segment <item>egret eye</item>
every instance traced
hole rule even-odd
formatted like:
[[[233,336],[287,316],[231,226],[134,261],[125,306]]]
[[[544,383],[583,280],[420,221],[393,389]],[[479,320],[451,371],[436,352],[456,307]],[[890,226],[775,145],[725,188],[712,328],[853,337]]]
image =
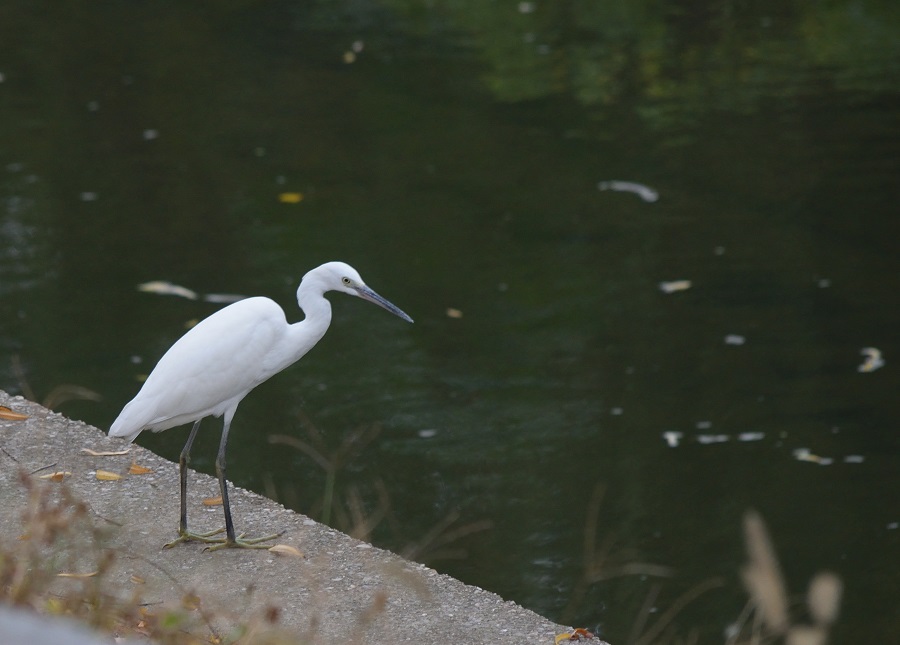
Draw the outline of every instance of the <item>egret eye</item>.
[[[345,277],[342,278],[342,281],[344,285],[349,286],[351,285],[351,280],[350,278],[345,276]]]

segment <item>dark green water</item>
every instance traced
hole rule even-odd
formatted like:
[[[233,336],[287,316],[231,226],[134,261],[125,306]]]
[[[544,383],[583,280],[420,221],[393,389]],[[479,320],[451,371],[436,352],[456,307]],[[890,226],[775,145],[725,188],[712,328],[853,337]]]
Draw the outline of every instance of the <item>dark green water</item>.
[[[304,360],[247,396],[235,419],[229,453],[230,479],[319,517],[325,474],[306,454],[266,441],[274,433],[303,438],[314,425],[332,452],[357,429],[380,427],[378,436],[341,466],[336,483],[343,515],[353,494],[371,518],[390,508],[370,539],[400,552],[455,517],[450,529],[485,528],[424,552],[428,564],[554,618],[597,628],[616,645],[625,644],[642,601],[657,581],[634,575],[610,577],[578,593],[592,495],[604,486],[596,530],[598,550],[612,545],[607,574],[628,561],[672,566],[656,604],[660,613],[694,585],[721,575],[723,590],[699,596],[676,620],[681,635],[697,627],[702,642],[716,643],[741,610],[742,513],[756,507],[768,521],[791,591],[800,597],[816,570],[838,571],[847,586],[837,642],[880,642],[900,629],[900,484],[898,172],[900,153],[900,16],[893,2],[773,3],[529,3],[372,1],[368,2],[229,2],[203,9],[121,2],[6,2],[0,10],[0,388],[44,399],[66,383],[92,389],[102,401],[67,400],[53,407],[105,429],[187,322],[208,315],[221,305],[137,291],[143,281],[166,280],[205,293],[268,295],[299,320],[293,294],[302,273],[325,260],[347,260],[374,288],[417,319],[412,327],[369,305],[334,294],[335,319],[327,337]],[[195,450],[197,467],[210,472],[220,425],[208,420]],[[175,459],[187,432],[174,430],[138,442]],[[609,179],[637,182],[658,190],[658,201],[596,187]],[[857,371],[865,346],[881,349],[886,365],[868,374]],[[691,280],[689,289],[665,295],[660,281]],[[834,461],[824,466],[795,458],[798,448]],[[666,444],[666,432],[683,433],[677,448]],[[297,192],[303,201],[283,204],[278,195]]]

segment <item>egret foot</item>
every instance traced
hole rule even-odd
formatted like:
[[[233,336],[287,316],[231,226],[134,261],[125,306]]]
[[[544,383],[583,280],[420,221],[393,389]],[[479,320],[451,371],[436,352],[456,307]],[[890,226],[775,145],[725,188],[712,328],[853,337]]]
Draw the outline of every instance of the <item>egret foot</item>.
[[[225,548],[269,549],[272,546],[262,543],[271,541],[281,536],[284,532],[282,531],[275,534],[263,537],[244,539],[244,534],[239,535],[233,540],[226,539],[222,540],[214,540],[211,542],[216,542],[214,545],[205,547],[204,551],[213,551]]]
[[[199,534],[190,532],[184,529],[179,529],[179,537],[169,543],[165,544],[163,548],[171,548],[182,542],[195,541],[214,544],[220,544],[226,542],[226,538],[215,538],[215,536],[225,533],[226,529],[222,528],[217,530],[206,533]]]

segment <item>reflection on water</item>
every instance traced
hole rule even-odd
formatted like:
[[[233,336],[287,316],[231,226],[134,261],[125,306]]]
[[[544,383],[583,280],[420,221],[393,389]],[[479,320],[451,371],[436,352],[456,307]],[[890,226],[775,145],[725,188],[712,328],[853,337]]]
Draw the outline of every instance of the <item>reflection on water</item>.
[[[168,346],[193,322],[223,306],[204,294],[266,294],[282,304],[292,322],[301,318],[292,295],[306,270],[332,258],[348,261],[417,321],[407,329],[349,299],[335,298],[333,328],[309,356],[247,397],[233,422],[230,474],[238,484],[273,494],[301,511],[319,513],[326,475],[309,455],[269,445],[267,434],[309,440],[312,425],[321,430],[321,454],[336,455],[353,432],[381,426],[376,440],[343,461],[334,482],[345,517],[384,515],[372,539],[393,549],[417,548],[434,566],[548,615],[597,628],[612,642],[624,642],[656,576],[615,574],[630,562],[672,568],[655,604],[662,610],[705,579],[722,576],[722,592],[701,595],[680,614],[679,628],[700,627],[703,642],[717,642],[746,600],[738,580],[743,512],[756,507],[768,523],[792,592],[802,592],[815,571],[830,568],[844,577],[848,592],[838,631],[872,642],[900,627],[887,611],[899,562],[896,390],[898,259],[896,251],[897,17],[891,8],[858,3],[800,9],[667,2],[662,12],[622,3],[439,3],[425,11],[418,2],[231,4],[214,16],[183,8],[158,15],[138,5],[117,5],[38,23],[23,3],[10,5],[0,30],[0,195],[2,346],[14,360],[0,363],[0,387],[42,398],[59,385],[73,384],[103,393],[103,402],[69,401],[60,411],[106,428]],[[589,518],[596,517],[594,553],[607,556],[608,570],[580,587]],[[211,471],[218,429],[207,422],[195,449],[197,467]],[[187,435],[172,430],[141,442],[174,459]],[[880,350],[881,369],[857,369],[874,358],[865,348]]]

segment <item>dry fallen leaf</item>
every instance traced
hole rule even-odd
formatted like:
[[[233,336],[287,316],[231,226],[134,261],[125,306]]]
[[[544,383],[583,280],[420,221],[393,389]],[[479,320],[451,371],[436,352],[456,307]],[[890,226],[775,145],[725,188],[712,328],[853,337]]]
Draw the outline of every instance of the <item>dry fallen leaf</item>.
[[[63,480],[66,476],[70,476],[73,474],[68,471],[57,471],[52,473],[46,474],[39,476],[39,479],[43,479],[50,480],[55,482],[59,482]]]
[[[57,574],[57,577],[70,578],[88,578],[96,576],[98,572],[96,571],[86,573],[78,573],[62,572]]]
[[[201,603],[200,598],[194,594],[188,593],[183,596],[182,601],[182,608],[189,610],[195,610],[199,608]]]
[[[284,544],[276,544],[269,548],[268,551],[281,555],[304,558],[303,553],[296,548],[292,546]]]
[[[210,498],[202,499],[202,504],[206,506],[215,506],[222,505],[223,501],[221,496]]]
[[[135,584],[143,584],[145,583],[145,579],[139,576],[135,575],[131,575],[130,580]]]
[[[134,475],[140,475],[152,473],[152,469],[145,467],[140,465],[133,461],[129,468],[129,474]]]
[[[95,451],[91,449],[87,448],[82,448],[81,451],[91,456],[119,456],[127,454],[130,450],[130,448],[120,451]]]
[[[0,419],[7,420],[24,420],[29,418],[28,415],[23,414],[12,411],[9,407],[5,406],[0,406]]]
[[[96,479],[102,481],[115,481],[121,479],[122,475],[108,471],[102,470],[96,470]]]
[[[458,319],[463,318],[463,312],[460,310],[452,307],[446,309],[446,315],[451,318]]]
[[[596,643],[599,645],[609,645],[605,641],[601,641],[591,632],[583,628],[576,628],[570,633],[564,633],[556,635],[555,640],[556,645],[558,645],[563,642],[579,641],[584,641]]]

